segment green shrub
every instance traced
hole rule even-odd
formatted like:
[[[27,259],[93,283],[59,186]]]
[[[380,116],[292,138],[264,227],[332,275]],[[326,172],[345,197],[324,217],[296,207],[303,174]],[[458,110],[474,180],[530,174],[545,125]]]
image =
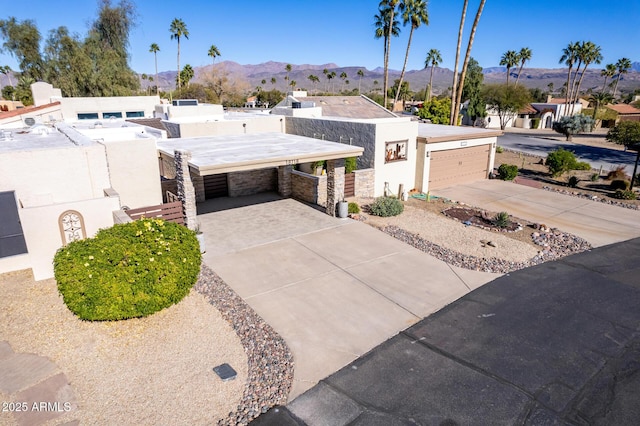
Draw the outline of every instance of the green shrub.
[[[573,170],[591,170],[591,166],[589,163],[585,162],[576,162],[576,163],[573,168]]]
[[[350,157],[345,159],[345,172],[346,174],[351,173],[357,169],[357,158],[355,157]]]
[[[510,217],[508,213],[506,212],[500,212],[495,215],[492,222],[496,226],[500,228],[504,228],[509,226],[511,223]]]
[[[503,147],[499,146],[496,146],[496,153],[503,153],[504,151]]]
[[[590,180],[593,182],[595,182],[599,180],[600,176],[600,174],[598,173],[594,173],[590,176]]]
[[[577,176],[571,176],[568,180],[568,185],[573,188],[577,187],[579,180]]]
[[[538,129],[538,128],[540,124],[541,119],[539,118],[532,118],[530,124],[530,128],[533,129]]]
[[[631,200],[635,200],[637,199],[637,195],[633,190],[629,190],[627,189],[625,190],[619,189],[615,191],[614,197],[618,199]]]
[[[183,226],[158,219],[141,219],[130,223],[120,224],[99,231],[94,238],[76,241],[58,250],[54,258],[54,271],[60,293],[69,309],[83,320],[117,320],[147,316],[178,302],[186,296],[196,281],[200,270],[201,255],[195,233]]]
[[[630,181],[621,179],[617,179],[610,182],[610,189],[613,190],[628,190],[630,186]]]
[[[349,202],[348,205],[348,213],[351,214],[356,214],[360,213],[360,209],[359,205],[355,202]]]
[[[506,181],[510,181],[516,178],[518,171],[518,167],[515,165],[505,164],[501,164],[498,169],[498,173],[501,179]]]
[[[404,207],[401,201],[394,197],[378,197],[372,204],[370,208],[372,214],[377,216],[384,217],[394,216],[398,215],[404,211]]]
[[[558,148],[558,149],[549,153],[545,162],[552,176],[555,177],[559,176],[568,171],[573,170],[590,170],[591,168],[590,164],[585,162],[579,162],[577,161],[573,152],[565,150],[562,148]]]

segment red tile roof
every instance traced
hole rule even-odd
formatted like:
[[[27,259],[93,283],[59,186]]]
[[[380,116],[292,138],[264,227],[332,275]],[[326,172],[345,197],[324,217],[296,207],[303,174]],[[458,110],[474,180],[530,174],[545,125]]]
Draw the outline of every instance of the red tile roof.
[[[51,107],[58,105],[60,105],[60,101],[36,107],[31,106],[10,111],[0,113],[0,119],[3,119],[28,114]]]
[[[619,114],[640,114],[640,109],[639,109],[627,104],[608,104],[610,105],[606,105],[606,107],[615,111]]]
[[[520,109],[519,114],[536,114],[538,111],[529,104],[527,104],[522,108]]]

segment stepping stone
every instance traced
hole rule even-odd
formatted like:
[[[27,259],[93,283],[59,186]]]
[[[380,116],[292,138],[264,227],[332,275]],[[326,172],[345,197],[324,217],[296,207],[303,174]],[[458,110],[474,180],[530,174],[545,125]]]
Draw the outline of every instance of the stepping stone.
[[[10,345],[7,341],[0,341],[0,361],[7,358],[11,357],[14,353]]]
[[[64,373],[59,373],[15,395],[14,401],[26,402],[29,408],[26,412],[14,412],[14,418],[20,426],[34,425],[38,425],[61,416],[70,411],[76,411],[77,405],[74,393]]]
[[[47,358],[39,355],[23,353],[14,353],[13,355],[0,361],[0,391],[7,393],[11,393],[19,391],[39,382],[59,371],[56,365]]]

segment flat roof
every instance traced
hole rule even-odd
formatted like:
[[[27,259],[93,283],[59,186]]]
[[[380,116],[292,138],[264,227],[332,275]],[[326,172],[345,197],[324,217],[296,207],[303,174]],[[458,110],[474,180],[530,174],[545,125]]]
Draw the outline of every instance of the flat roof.
[[[44,129],[45,125],[39,125],[37,129],[42,129],[43,134],[29,132],[28,129],[0,129],[0,153],[27,151],[50,149],[71,148],[76,146],[66,135],[54,128],[48,127],[48,134]]]
[[[213,136],[190,138],[177,138],[157,141],[158,151],[173,158],[175,150],[187,150],[191,152],[190,166],[199,172],[201,176],[238,171],[240,171],[318,161],[361,156],[364,149],[360,147],[301,136],[274,132],[233,135]]]
[[[495,137],[503,135],[503,131],[496,129],[486,129],[474,127],[462,126],[454,126],[423,123],[418,124],[418,141],[429,143],[453,141],[469,139],[476,139],[480,138]]]

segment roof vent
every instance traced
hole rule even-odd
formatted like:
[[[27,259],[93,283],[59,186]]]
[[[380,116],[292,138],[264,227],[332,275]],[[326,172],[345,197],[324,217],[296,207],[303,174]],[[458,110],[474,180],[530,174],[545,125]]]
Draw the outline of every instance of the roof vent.
[[[31,117],[28,117],[24,118],[24,124],[30,127],[34,126],[36,122],[35,118]]]

